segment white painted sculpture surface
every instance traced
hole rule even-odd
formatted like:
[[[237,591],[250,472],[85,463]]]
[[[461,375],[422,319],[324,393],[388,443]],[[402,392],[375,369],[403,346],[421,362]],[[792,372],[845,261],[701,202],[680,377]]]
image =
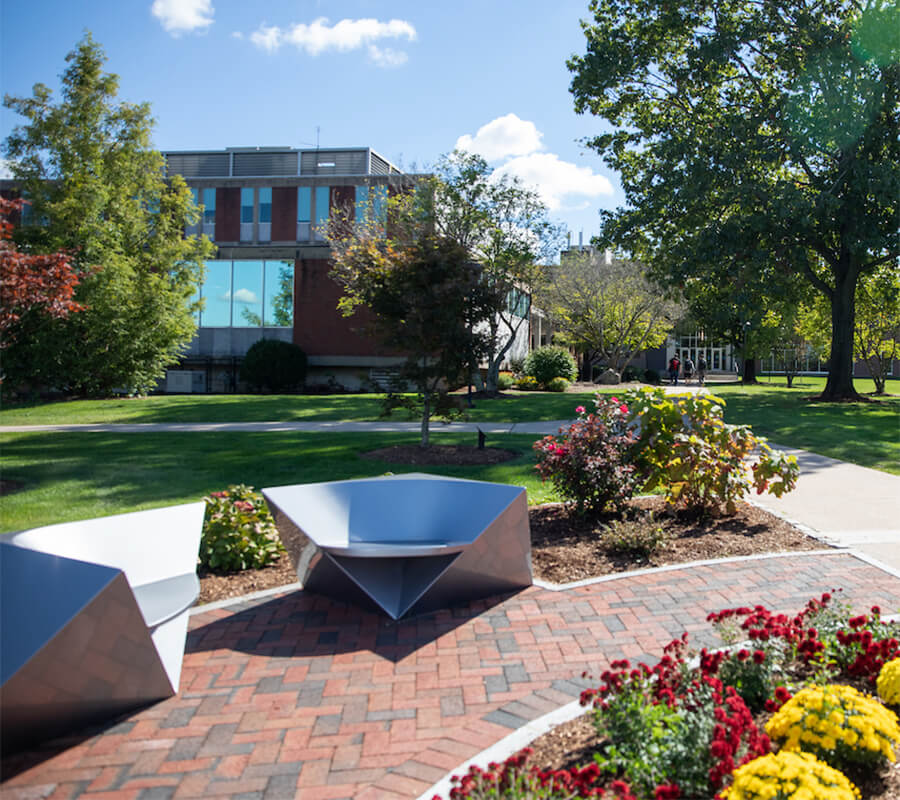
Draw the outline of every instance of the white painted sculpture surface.
[[[197,503],[36,528],[0,538],[2,641],[0,645],[0,695],[3,750],[8,751],[172,695],[178,692],[190,608],[200,592],[196,568],[205,504]]]

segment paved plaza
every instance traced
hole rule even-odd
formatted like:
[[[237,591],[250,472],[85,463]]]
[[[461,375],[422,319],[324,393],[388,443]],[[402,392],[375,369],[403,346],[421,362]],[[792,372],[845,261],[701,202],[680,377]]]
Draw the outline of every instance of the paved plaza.
[[[297,589],[193,614],[179,695],[125,718],[107,729],[4,762],[3,800],[86,797],[95,800],[158,800],[209,797],[256,800],[276,798],[386,800],[418,797],[449,771],[528,722],[575,699],[586,685],[581,672],[599,673],[613,658],[655,658],[664,644],[687,629],[697,647],[717,643],[705,616],[711,610],[758,603],[793,611],[821,592],[842,586],[844,599],[861,611],[876,603],[892,611],[900,607],[900,578],[845,551],[738,560],[620,577],[560,591],[535,586],[515,595],[478,602],[396,623]]]

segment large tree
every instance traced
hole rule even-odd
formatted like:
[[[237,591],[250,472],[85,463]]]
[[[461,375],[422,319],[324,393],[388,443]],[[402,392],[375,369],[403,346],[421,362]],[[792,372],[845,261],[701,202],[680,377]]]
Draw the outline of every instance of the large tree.
[[[469,251],[456,241],[435,231],[430,211],[430,193],[400,193],[388,202],[388,226],[366,223],[351,224],[337,215],[331,219],[329,237],[332,249],[332,276],[344,289],[338,308],[349,317],[362,305],[372,313],[369,332],[377,336],[387,349],[407,355],[401,375],[417,388],[421,413],[421,447],[429,444],[430,418],[446,400],[446,385],[487,352],[488,340],[477,324],[494,311],[495,294],[483,278],[482,267],[470,259]]]
[[[586,372],[585,379],[590,379],[589,365],[599,359],[618,373],[640,351],[657,347],[662,344],[681,314],[681,306],[648,280],[643,266],[635,262],[605,257],[605,253],[593,250],[564,257],[559,266],[553,267],[549,279],[536,298],[569,344],[585,355]]]
[[[544,267],[557,252],[561,241],[561,229],[549,221],[547,209],[537,193],[526,186],[516,177],[494,171],[481,156],[461,151],[455,151],[439,161],[429,188],[433,195],[433,216],[436,231],[466,249],[470,258],[481,265],[485,282],[496,294],[495,311],[484,322],[489,340],[486,388],[488,392],[496,392],[500,368],[523,329],[527,330],[532,295],[540,285],[546,272]]]
[[[21,227],[16,236],[33,252],[68,251],[81,278],[74,299],[87,309],[64,319],[43,320],[6,351],[6,361],[22,379],[86,394],[106,394],[116,389],[147,391],[186,347],[195,332],[193,296],[202,273],[202,259],[212,256],[213,248],[208,240],[183,236],[185,226],[196,220],[197,211],[187,186],[178,175],[166,180],[163,157],[151,145],[152,120],[148,105],[116,102],[118,77],[102,72],[106,56],[88,33],[67,57],[58,102],[47,87],[36,83],[31,98],[4,97],[4,105],[26,118],[26,123],[13,129],[2,150],[38,224]]]
[[[583,23],[588,50],[569,61],[576,110],[606,118],[616,129],[589,142],[620,175],[629,205],[604,217],[604,241],[618,241],[675,283],[725,274],[733,285],[750,273],[756,286],[770,284],[774,293],[787,281],[806,280],[827,299],[833,333],[824,399],[858,398],[852,380],[856,288],[861,276],[900,258],[900,15],[896,1],[790,0],[719,2],[715,0],[591,0],[591,20]]]

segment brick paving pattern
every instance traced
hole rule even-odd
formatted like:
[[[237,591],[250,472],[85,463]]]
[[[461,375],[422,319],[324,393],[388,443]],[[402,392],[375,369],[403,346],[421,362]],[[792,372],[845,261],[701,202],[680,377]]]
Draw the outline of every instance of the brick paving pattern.
[[[838,586],[858,611],[877,603],[890,612],[900,609],[900,580],[846,553],[743,561],[643,574],[557,592],[535,587],[518,594],[397,622],[299,591],[193,615],[179,695],[135,714],[102,731],[5,760],[1,795],[6,800],[89,798],[93,800],[164,800],[206,797],[259,800],[297,797],[306,800],[415,798],[452,769],[527,722],[576,698],[588,683],[580,677],[584,670],[597,674],[618,657],[654,660],[664,643],[688,630],[696,647],[718,643],[705,617],[710,610],[760,603],[784,611],[798,610],[809,598]]]

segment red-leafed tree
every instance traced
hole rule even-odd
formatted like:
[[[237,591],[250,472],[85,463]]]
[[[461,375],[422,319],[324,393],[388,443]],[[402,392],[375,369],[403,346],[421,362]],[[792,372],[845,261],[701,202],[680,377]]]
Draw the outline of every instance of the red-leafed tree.
[[[82,311],[86,307],[74,300],[74,292],[80,278],[71,265],[68,254],[63,251],[46,254],[31,254],[20,252],[12,240],[13,225],[11,218],[14,213],[20,212],[25,201],[0,198],[0,349],[7,347],[15,339],[17,324],[25,314],[34,313],[54,318],[63,318],[74,312]]]

